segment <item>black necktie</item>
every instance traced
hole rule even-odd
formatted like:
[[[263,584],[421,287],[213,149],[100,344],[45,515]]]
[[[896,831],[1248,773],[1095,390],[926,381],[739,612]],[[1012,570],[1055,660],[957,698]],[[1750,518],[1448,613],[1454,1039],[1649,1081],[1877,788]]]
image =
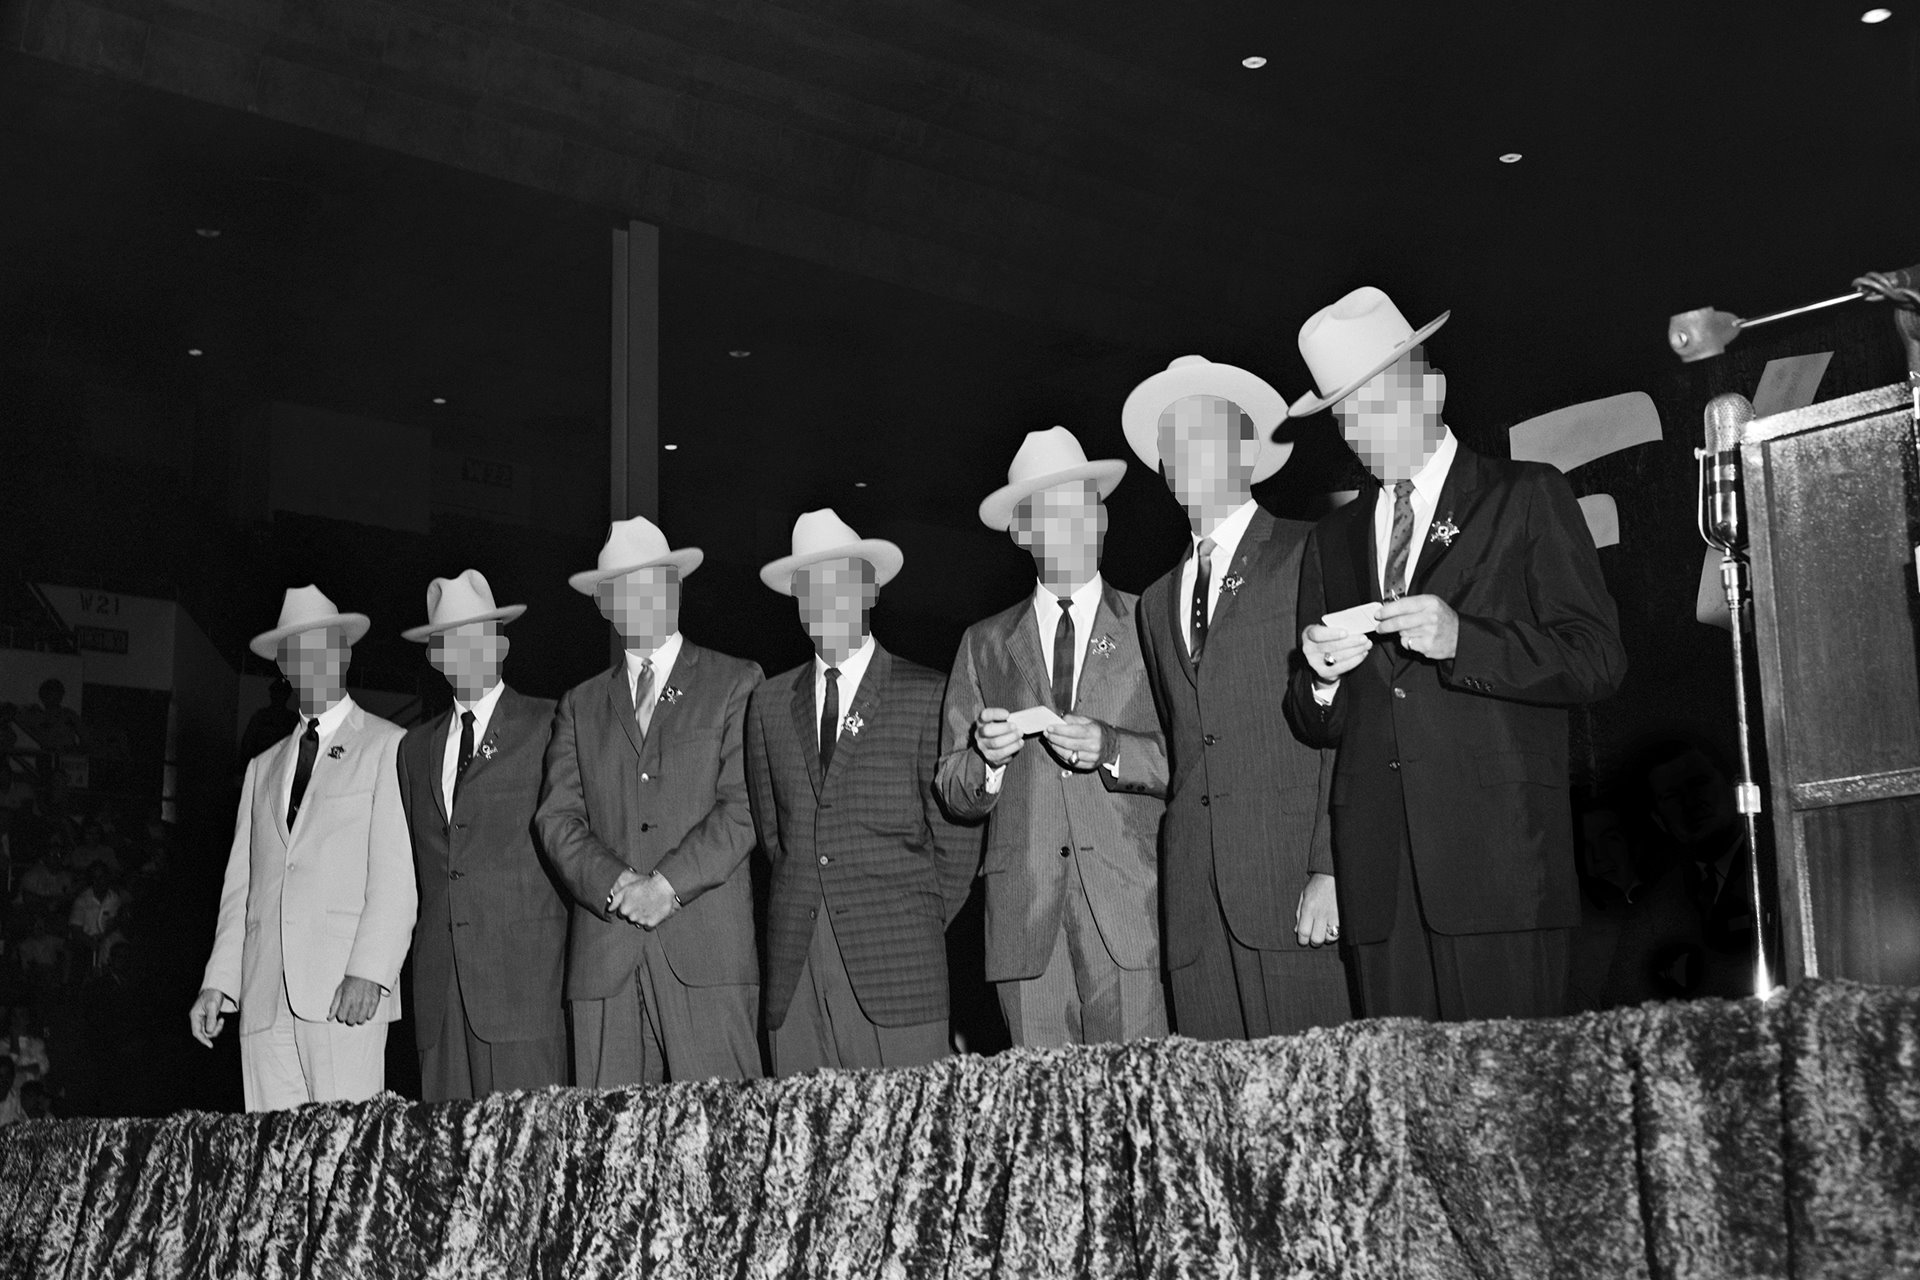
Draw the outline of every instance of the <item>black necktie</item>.
[[[1074,697],[1075,630],[1070,611],[1071,600],[1067,597],[1059,597],[1060,615],[1056,626],[1053,649],[1052,693],[1055,710],[1063,716],[1071,711]]]
[[[821,772],[823,781],[829,769],[836,741],[839,718],[839,703],[837,682],[840,672],[838,667],[828,667],[825,673],[826,681],[820,723],[820,748],[819,753]]]
[[[1191,600],[1190,619],[1191,634],[1190,659],[1195,666],[1199,664],[1204,647],[1208,628],[1208,599],[1211,580],[1211,554],[1216,545],[1211,538],[1201,538],[1196,551],[1196,569]]]
[[[1389,600],[1400,598],[1404,594],[1408,584],[1406,580],[1414,521],[1410,497],[1414,487],[1411,480],[1401,480],[1394,483],[1394,506],[1389,545],[1389,552],[1383,585],[1383,598]]]
[[[471,763],[474,755],[474,733],[475,715],[471,710],[462,712],[461,718],[462,726],[456,772],[456,784]]]
[[[298,757],[287,817],[287,825],[290,831],[294,825],[302,801],[310,781],[318,750],[318,717],[308,719],[306,730],[300,738],[298,746]]]

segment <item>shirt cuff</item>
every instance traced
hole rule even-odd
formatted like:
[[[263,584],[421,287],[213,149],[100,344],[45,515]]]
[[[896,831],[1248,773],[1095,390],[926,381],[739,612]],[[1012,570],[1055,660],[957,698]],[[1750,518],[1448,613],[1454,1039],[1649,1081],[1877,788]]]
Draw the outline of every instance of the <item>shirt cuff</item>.
[[[1331,706],[1335,699],[1339,685],[1339,679],[1331,682],[1315,682],[1312,693],[1315,702],[1318,706],[1325,707]]]
[[[990,795],[997,795],[1001,790],[1006,772],[1007,766],[1003,764],[999,766],[988,766],[984,783],[983,792]]]

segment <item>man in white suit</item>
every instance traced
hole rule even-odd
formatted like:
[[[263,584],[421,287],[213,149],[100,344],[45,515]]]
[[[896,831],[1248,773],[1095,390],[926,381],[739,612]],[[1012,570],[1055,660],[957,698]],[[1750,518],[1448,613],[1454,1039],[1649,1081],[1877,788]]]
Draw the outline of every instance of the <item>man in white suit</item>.
[[[302,723],[294,733],[249,762],[220,903],[215,943],[190,1019],[194,1036],[209,1047],[225,1025],[225,1014],[238,1008],[246,1107],[271,1111],[310,1102],[363,1100],[383,1090],[387,1025],[401,1016],[398,981],[417,911],[417,890],[395,759],[404,730],[361,709],[343,690],[350,645],[366,633],[370,621],[362,614],[342,614],[316,586],[288,590],[277,627],[251,640],[253,653],[275,659],[296,690]]]

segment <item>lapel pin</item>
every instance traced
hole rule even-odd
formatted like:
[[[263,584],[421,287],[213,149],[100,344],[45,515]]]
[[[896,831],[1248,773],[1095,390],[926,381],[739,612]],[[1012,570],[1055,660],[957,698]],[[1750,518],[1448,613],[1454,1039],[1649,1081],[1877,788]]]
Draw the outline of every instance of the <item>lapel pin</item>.
[[[344,754],[344,747],[340,745],[335,745],[330,747],[327,753],[329,759],[338,760],[343,758]]]
[[[490,760],[494,758],[497,753],[497,749],[491,737],[479,747],[479,754],[485,759]]]
[[[1434,523],[1430,531],[1429,544],[1438,543],[1450,547],[1453,540],[1460,532],[1459,527],[1453,523],[1452,515],[1450,511],[1445,517]]]
[[[1104,634],[1092,640],[1089,647],[1092,653],[1102,657],[1111,655],[1117,648],[1115,640],[1109,635]]]
[[[662,688],[658,701],[670,705],[676,703],[683,695],[683,691],[673,686],[669,685]]]
[[[1237,595],[1238,590],[1244,585],[1244,578],[1236,574],[1230,574],[1222,580],[1222,590],[1231,595]]]
[[[849,734],[857,737],[864,727],[865,721],[857,712],[846,716],[843,722],[843,729]]]

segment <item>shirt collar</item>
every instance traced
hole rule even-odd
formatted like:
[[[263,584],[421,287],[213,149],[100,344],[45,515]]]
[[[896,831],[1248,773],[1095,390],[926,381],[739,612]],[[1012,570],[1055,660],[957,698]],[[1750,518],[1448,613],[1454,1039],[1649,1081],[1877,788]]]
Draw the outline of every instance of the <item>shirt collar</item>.
[[[1069,596],[1074,613],[1085,616],[1096,607],[1103,591],[1104,583],[1100,574],[1097,570],[1089,580]],[[1059,609],[1058,597],[1043,584],[1036,583],[1034,600],[1045,619],[1054,619]]]
[[[350,695],[344,695],[341,699],[319,715],[317,733],[319,737],[325,738],[336,732],[347,718],[355,705]],[[302,717],[303,731],[306,721],[311,717]]]
[[[683,643],[682,635],[677,630],[652,651],[641,651],[627,648],[624,652],[625,665],[630,684],[637,680],[643,662],[650,658],[656,674],[670,670],[676,660]]]
[[[1443,436],[1434,453],[1412,477],[1415,490],[1430,504],[1436,504],[1458,450],[1458,441],[1451,429],[1443,425]]]
[[[870,633],[861,647],[838,664],[840,675],[840,685],[843,689],[850,683],[861,679],[871,660],[875,646],[874,638]],[[823,682],[829,665],[815,652],[815,682]]]
[[[1251,498],[1221,520],[1206,535],[1192,535],[1192,544],[1196,551],[1202,536],[1212,539],[1216,547],[1235,546],[1244,534],[1258,508],[1258,503]]]
[[[489,721],[499,701],[505,686],[503,681],[497,681],[482,696],[471,704],[464,703],[456,696],[453,717],[457,723],[463,712],[473,711],[477,724]]]

